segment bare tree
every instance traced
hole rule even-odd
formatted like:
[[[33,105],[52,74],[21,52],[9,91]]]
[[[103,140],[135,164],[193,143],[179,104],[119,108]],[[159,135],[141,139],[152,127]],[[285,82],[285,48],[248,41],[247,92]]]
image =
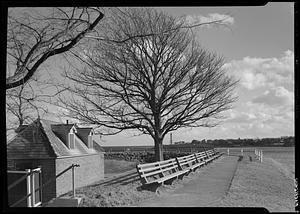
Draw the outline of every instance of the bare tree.
[[[121,43],[103,41],[94,48],[77,54],[78,58],[89,65],[84,69],[78,70],[74,69],[74,74],[66,76],[75,83],[70,90],[69,99],[65,97],[59,101],[70,111],[70,116],[85,122],[101,125],[115,131],[115,133],[130,129],[138,129],[141,133],[150,135],[154,139],[156,160],[163,160],[162,147],[163,140],[167,133],[182,127],[212,127],[217,125],[222,112],[230,108],[235,99],[232,93],[237,81],[228,76],[222,68],[224,59],[201,48],[189,30],[182,27],[183,23],[179,22],[174,18],[162,12],[147,8],[148,9],[127,9],[125,16],[116,16],[112,21],[113,30],[112,39],[116,41],[122,41],[126,38],[132,38]],[[140,37],[135,35],[150,35]]]
[[[99,8],[90,7],[86,8],[77,8],[43,8],[42,14],[33,9],[24,13],[16,8],[9,9],[7,37],[7,61],[6,84],[6,89],[14,88],[27,82],[47,59],[53,56],[69,51],[73,47],[88,33],[92,31],[104,16],[104,15]]]
[[[32,9],[28,11],[21,9],[13,8],[9,10],[7,38],[7,61],[6,84],[6,89],[15,88],[27,82],[35,73],[50,57],[67,52],[75,46],[84,38],[95,39],[99,41],[107,41],[115,43],[122,43],[134,38],[147,37],[152,35],[155,32],[143,34],[134,34],[128,35],[118,40],[114,39],[114,20],[110,21],[110,14],[114,14],[114,16],[123,16],[123,18],[131,18],[122,9],[116,8],[107,9],[108,17],[102,26],[96,30],[96,26],[104,17],[103,9],[92,7],[75,7],[73,8],[45,8],[40,11]],[[225,19],[215,20],[203,23],[189,24],[175,26],[180,28],[191,29],[205,25],[216,25],[229,27],[224,23]],[[158,33],[165,33],[168,31],[177,30],[172,28]],[[179,21],[184,23],[184,18]]]

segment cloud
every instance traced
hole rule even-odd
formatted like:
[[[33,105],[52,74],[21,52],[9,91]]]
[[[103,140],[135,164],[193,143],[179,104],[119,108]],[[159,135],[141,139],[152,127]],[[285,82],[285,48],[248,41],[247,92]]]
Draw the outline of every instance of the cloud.
[[[293,105],[294,101],[294,93],[289,91],[283,87],[281,86],[265,91],[263,94],[256,97],[251,101],[254,103],[259,103],[271,106],[286,106]]]
[[[189,15],[185,17],[185,20],[187,24],[192,25],[203,23],[211,22],[219,20],[222,20],[221,24],[233,25],[234,23],[234,18],[230,16],[225,14],[211,13],[212,14],[208,14],[208,16],[198,15]],[[206,27],[210,27],[212,25],[205,25]]]
[[[255,114],[247,112],[238,112],[235,110],[231,110],[229,117],[226,121],[226,123],[248,123],[257,119],[257,116]]]
[[[224,65],[223,68],[227,70],[229,74],[233,74],[235,76],[240,79],[240,85],[248,90],[253,90],[258,88],[267,86],[270,87],[281,86],[285,85],[289,90],[293,88],[294,80],[294,51],[286,50],[281,58],[258,58],[246,57],[241,60],[234,60]]]

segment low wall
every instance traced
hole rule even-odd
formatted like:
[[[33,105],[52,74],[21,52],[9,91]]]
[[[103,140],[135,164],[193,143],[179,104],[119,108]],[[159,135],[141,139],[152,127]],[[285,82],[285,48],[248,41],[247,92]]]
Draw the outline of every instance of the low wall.
[[[105,159],[109,159],[122,160],[130,161],[140,163],[148,163],[155,162],[155,156],[153,152],[106,152],[104,156]],[[191,154],[192,153],[186,152],[164,152],[163,155],[165,160],[172,158],[183,156]]]

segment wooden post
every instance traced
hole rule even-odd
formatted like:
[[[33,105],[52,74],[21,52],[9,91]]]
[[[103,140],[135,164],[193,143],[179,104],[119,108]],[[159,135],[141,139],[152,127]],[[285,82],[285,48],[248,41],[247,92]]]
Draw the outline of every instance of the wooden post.
[[[243,149],[241,149],[241,155],[243,155]]]
[[[263,162],[263,151],[261,149],[261,157],[260,161]]]
[[[229,149],[228,147],[227,151],[228,157],[229,155]]]
[[[73,163],[72,168],[72,186],[73,194],[73,198],[75,198],[75,168],[74,170],[75,167]]]
[[[31,173],[31,169],[26,169],[27,173],[29,173],[29,175],[28,175],[26,179],[27,183],[27,195],[28,195],[30,194],[32,189],[31,186],[31,177],[32,175],[30,173]],[[28,197],[27,200],[27,207],[32,207],[31,198],[32,200],[32,195]]]
[[[34,176],[35,172],[34,172],[30,175],[31,185],[31,194],[32,192],[31,203],[32,207],[34,207],[35,203],[35,189]]]
[[[39,177],[39,187],[41,187],[40,191],[39,189],[40,198],[41,204],[43,200],[42,196],[43,198],[42,193],[43,189],[42,184],[43,186],[42,179],[42,166],[40,165],[39,167],[41,171],[40,170]]]

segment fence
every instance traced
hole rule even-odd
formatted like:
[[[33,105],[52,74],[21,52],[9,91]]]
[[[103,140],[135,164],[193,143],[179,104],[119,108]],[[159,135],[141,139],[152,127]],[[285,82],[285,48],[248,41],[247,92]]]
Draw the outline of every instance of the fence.
[[[250,148],[224,148],[220,149],[217,149],[222,151],[226,153],[228,154],[226,155],[242,155],[243,157],[244,153],[250,154],[253,154],[254,153],[256,158],[261,162],[263,162],[263,151],[261,150]],[[226,149],[226,152],[223,150]]]

